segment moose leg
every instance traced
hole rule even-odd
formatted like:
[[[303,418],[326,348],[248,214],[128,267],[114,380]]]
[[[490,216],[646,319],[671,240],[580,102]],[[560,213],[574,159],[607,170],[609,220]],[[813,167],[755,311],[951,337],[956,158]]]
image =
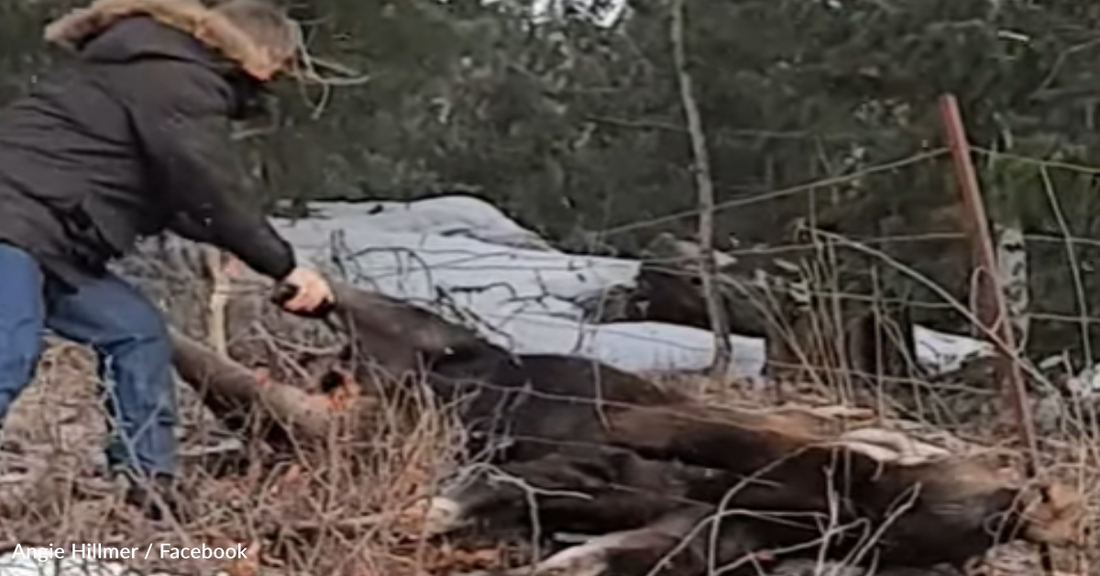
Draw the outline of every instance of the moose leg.
[[[635,529],[614,532],[593,538],[582,544],[565,549],[537,563],[534,567],[525,566],[494,573],[478,573],[483,576],[646,576],[652,573],[677,576],[701,576],[718,569],[736,576],[760,573],[760,569],[775,563],[765,554],[759,554],[760,544],[753,536],[748,523],[728,519],[723,521],[717,539],[712,539],[709,519],[715,509],[701,505],[684,505],[644,526]],[[711,545],[718,546],[711,554]]]
[[[830,438],[800,432],[786,416],[778,415],[769,422],[738,422],[719,411],[700,406],[687,407],[634,407],[610,415],[609,443],[632,450],[644,457],[665,460],[678,460],[694,465],[746,474],[753,473],[816,444],[819,454],[824,455],[831,451],[858,456],[870,463],[895,463],[911,466],[951,456],[946,450],[910,439],[900,432],[871,428],[850,431]]]
[[[632,453],[602,450],[581,455],[559,453],[528,461],[507,463],[498,467],[475,466],[472,474],[459,477],[431,501],[426,520],[426,531],[435,535],[449,532],[476,522],[513,528],[531,526],[535,517],[541,530],[580,533],[603,533],[642,526],[680,505],[675,498],[676,487],[661,484],[662,476],[668,476],[671,465],[663,462],[645,462]]]
[[[477,522],[515,521],[522,517],[531,499],[547,494],[583,499],[591,498],[585,490],[600,486],[604,483],[589,472],[578,467],[576,462],[560,454],[553,454],[537,459],[494,466],[489,464],[474,464],[465,468],[430,501],[425,520],[425,530],[428,535],[438,535],[448,533]]]

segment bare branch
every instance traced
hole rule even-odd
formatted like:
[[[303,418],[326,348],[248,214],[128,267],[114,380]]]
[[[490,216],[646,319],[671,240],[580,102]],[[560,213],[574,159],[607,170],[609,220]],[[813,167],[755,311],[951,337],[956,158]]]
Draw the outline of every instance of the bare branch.
[[[209,343],[219,354],[227,355],[228,351],[226,316],[226,309],[230,287],[229,270],[221,251],[213,247],[207,247],[206,252],[207,266],[213,280],[213,287],[208,305],[208,325]]]
[[[700,274],[712,326],[715,336],[716,352],[711,370],[715,376],[725,376],[728,371],[732,356],[732,349],[729,337],[728,321],[715,283],[716,265],[713,248],[715,202],[706,139],[694,93],[692,78],[688,70],[684,37],[684,0],[673,0],[671,7],[671,27],[670,34],[679,87],[693,152],[693,167],[699,203]]]

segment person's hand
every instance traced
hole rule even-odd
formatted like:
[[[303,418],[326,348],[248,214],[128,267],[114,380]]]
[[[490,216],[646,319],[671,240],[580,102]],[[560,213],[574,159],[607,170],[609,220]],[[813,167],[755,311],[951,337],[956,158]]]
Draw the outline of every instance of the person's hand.
[[[291,312],[300,313],[310,313],[333,300],[332,291],[327,281],[317,272],[308,268],[298,267],[287,276],[283,282],[296,288],[296,293],[293,298],[283,304],[283,308]]]

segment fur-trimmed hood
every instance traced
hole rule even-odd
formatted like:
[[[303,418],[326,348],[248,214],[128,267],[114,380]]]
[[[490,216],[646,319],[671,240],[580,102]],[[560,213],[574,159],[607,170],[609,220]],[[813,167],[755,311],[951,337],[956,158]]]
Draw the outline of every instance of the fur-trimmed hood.
[[[115,24],[130,17],[145,16],[189,35],[220,54],[254,78],[261,79],[266,61],[266,52],[254,43],[251,38],[221,14],[212,10],[197,0],[96,0],[88,6],[76,9],[52,22],[46,27],[44,36],[47,42],[75,51],[81,50],[85,43],[111,28]]]

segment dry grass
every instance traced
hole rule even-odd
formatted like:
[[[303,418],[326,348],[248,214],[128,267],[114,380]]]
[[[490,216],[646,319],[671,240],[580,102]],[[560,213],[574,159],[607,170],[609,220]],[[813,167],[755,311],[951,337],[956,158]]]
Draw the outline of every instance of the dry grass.
[[[323,450],[284,455],[263,454],[258,446],[243,447],[253,465],[223,475],[216,472],[217,456],[186,457],[182,481],[188,497],[188,521],[183,525],[164,527],[151,524],[120,504],[120,489],[104,479],[100,455],[106,431],[97,399],[92,357],[82,348],[54,341],[43,360],[37,380],[18,401],[3,430],[7,449],[0,460],[0,543],[72,544],[90,542],[143,547],[151,542],[183,545],[248,543],[251,554],[277,573],[401,576],[487,567],[502,562],[509,551],[495,549],[463,551],[444,545],[426,545],[417,538],[417,518],[407,512],[457,461],[455,430],[427,400],[415,405],[385,403],[367,445],[343,442],[337,437]],[[279,379],[308,386],[312,373],[297,360],[303,352],[331,350],[335,337],[312,323],[265,310],[254,286],[242,284],[229,312],[231,353],[244,364],[266,366]],[[1044,437],[1046,473],[1069,479],[1091,493],[1089,523],[1095,525],[1098,514],[1096,450],[1081,432],[1067,428],[1065,434]],[[198,337],[209,291],[197,271],[182,273],[177,259],[176,276],[164,284],[142,286],[165,305],[175,323]],[[999,444],[1009,459],[1020,457],[1017,449],[1000,439],[982,435],[982,426],[975,426],[968,437],[947,432],[932,422],[902,420],[887,410],[878,417],[939,445],[961,452]],[[753,390],[738,383],[684,376],[654,376],[675,385],[700,390],[714,402],[773,408],[777,401],[773,392]],[[184,452],[198,452],[226,436],[188,388],[181,386]],[[1038,574],[1036,556],[1024,547],[1001,550],[990,561],[1000,574]],[[256,565],[159,559],[136,563],[155,565],[182,573],[228,568],[233,576],[255,574]],[[798,406],[828,406],[837,404],[836,388],[821,384],[786,392],[785,401]],[[1076,574],[1091,574],[1087,558],[1059,556],[1059,569]],[[1100,542],[1094,540],[1091,550],[1100,550]]]
[[[4,508],[0,542],[63,546],[88,542],[143,548],[149,544],[230,546],[248,542],[250,552],[261,552],[265,563],[289,574],[419,574],[432,567],[471,568],[486,567],[500,558],[496,550],[466,551],[419,544],[417,518],[409,512],[456,460],[454,430],[432,405],[384,405],[367,446],[336,438],[324,449],[279,456],[254,452],[258,447],[243,447],[257,464],[223,475],[215,473],[214,458],[195,456],[185,458],[182,482],[187,499],[185,524],[173,526],[154,525],[121,504],[121,489],[104,479],[101,451],[105,441],[104,419],[96,395],[92,358],[84,350],[67,344],[54,344],[47,353],[38,378],[17,403],[4,431],[9,450],[3,462],[6,481],[0,491]],[[197,453],[223,435],[203,412],[195,395],[183,387],[184,452]],[[162,559],[136,562],[137,567],[157,567],[185,573],[231,568],[235,576],[248,567],[226,563]]]
[[[211,448],[229,437],[188,387],[179,385],[183,451],[182,490],[186,497],[186,524],[167,526],[151,523],[121,503],[122,489],[107,478],[102,450],[106,440],[105,415],[99,402],[93,357],[85,348],[52,340],[34,381],[16,403],[4,427],[5,450],[0,459],[0,551],[18,543],[68,547],[80,543],[146,547],[150,543],[223,546],[245,543],[269,565],[286,574],[418,574],[433,566],[482,567],[499,557],[495,550],[468,552],[418,543],[416,518],[409,516],[410,505],[430,491],[440,475],[451,469],[456,457],[455,429],[427,399],[404,395],[399,406],[382,398],[367,445],[335,437],[323,448],[282,455],[264,453],[262,445],[246,445],[235,453]],[[264,302],[247,282],[238,286],[230,311],[230,352],[245,365],[267,367],[273,376],[293,384],[310,387],[312,371],[295,360],[304,351],[323,352],[332,346],[332,337],[314,324],[274,312],[256,314]],[[202,336],[202,325],[193,322],[209,294],[204,277],[175,261],[174,273],[163,283],[155,283],[156,274],[137,274],[140,285],[166,308],[175,325]],[[158,567],[184,573],[229,568],[234,576],[252,573],[253,566],[237,563],[159,559],[134,563],[139,567]],[[251,462],[247,467],[225,470],[239,460]],[[154,267],[145,259],[136,270]]]
[[[337,574],[398,573],[414,564],[407,549],[411,524],[400,513],[432,486],[435,475],[452,460],[450,429],[429,410],[412,422],[395,409],[384,410],[371,445],[353,449],[336,439],[332,449],[310,454],[298,454],[264,469],[256,465],[223,477],[214,476],[203,458],[186,458],[181,488],[188,496],[185,525],[164,527],[150,523],[120,504],[120,489],[104,480],[100,455],[106,432],[96,396],[91,359],[83,350],[64,344],[50,348],[38,379],[18,401],[4,430],[8,448],[15,454],[5,454],[3,497],[5,522],[0,527],[0,541],[62,545],[88,542],[145,547],[148,542],[188,545],[205,542],[211,545],[263,542],[269,563],[284,563],[288,573]],[[198,421],[194,395],[184,396],[184,448],[194,450],[218,435],[209,423]],[[214,565],[181,566],[179,562],[166,562],[173,569],[226,568]]]
[[[1020,471],[1026,458],[1015,437],[1007,438],[995,431],[991,421],[975,421],[962,432],[953,432],[931,420],[906,417],[891,409],[865,409],[839,398],[835,388],[823,383],[810,384],[787,391],[783,402],[777,402],[774,390],[759,390],[730,381],[719,382],[709,377],[653,373],[652,378],[670,385],[699,390],[711,404],[773,410],[779,407],[797,410],[807,410],[839,420],[847,418],[860,425],[870,424],[903,431],[912,437],[949,450],[953,453],[987,459]],[[1080,434],[1080,423],[1074,426],[1069,421],[1073,408],[1065,407],[1067,423],[1063,434],[1045,434],[1041,439],[1043,466],[1037,481],[1058,479],[1079,490],[1087,497],[1083,528],[1090,532],[1083,551],[1056,551],[1054,558],[1060,576],[1100,574],[1100,468],[1096,445],[1089,436]],[[999,576],[1043,575],[1036,550],[1025,545],[1014,544],[994,550],[988,559],[988,566]],[[1023,482],[1024,476],[1019,472],[1017,479]],[[1078,407],[1080,411],[1087,412],[1086,408]]]

